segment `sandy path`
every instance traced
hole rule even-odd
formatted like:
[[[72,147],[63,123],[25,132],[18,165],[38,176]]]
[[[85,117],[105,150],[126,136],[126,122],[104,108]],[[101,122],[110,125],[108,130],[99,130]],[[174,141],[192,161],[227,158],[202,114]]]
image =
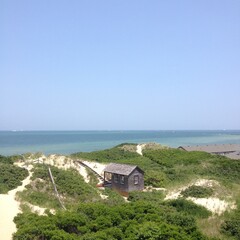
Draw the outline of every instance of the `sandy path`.
[[[17,231],[15,224],[13,220],[16,215],[21,212],[20,207],[20,202],[19,202],[15,200],[15,196],[18,191],[23,191],[26,185],[30,184],[30,179],[32,175],[32,172],[29,172],[29,176],[25,179],[22,181],[22,185],[8,192],[8,194],[0,194],[0,235],[1,239],[7,240],[11,240],[12,238],[12,234]],[[27,169],[30,170],[31,168]]]
[[[144,145],[146,144],[141,144],[143,145],[139,144],[138,143],[136,152],[141,155],[143,155],[142,152],[142,147],[146,146]]]

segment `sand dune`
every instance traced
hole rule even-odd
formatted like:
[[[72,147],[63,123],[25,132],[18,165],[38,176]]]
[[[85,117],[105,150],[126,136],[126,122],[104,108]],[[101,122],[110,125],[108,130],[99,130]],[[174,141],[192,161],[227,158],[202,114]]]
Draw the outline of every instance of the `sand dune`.
[[[219,215],[223,214],[225,211],[236,208],[236,206],[235,202],[231,201],[221,200],[220,199],[216,197],[200,198],[188,197],[187,200],[193,201],[193,202],[206,208],[212,212],[213,213]],[[180,197],[181,197],[181,192],[189,187],[193,185],[197,186],[201,186],[210,187],[219,185],[218,181],[205,179],[200,179],[195,182],[195,183],[184,186],[175,190],[169,192],[165,198],[165,200],[169,200],[176,199]]]

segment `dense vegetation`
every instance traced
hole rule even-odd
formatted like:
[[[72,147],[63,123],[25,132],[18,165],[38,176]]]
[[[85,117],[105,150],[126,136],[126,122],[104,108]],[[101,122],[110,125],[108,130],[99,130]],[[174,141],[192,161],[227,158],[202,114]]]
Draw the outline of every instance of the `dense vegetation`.
[[[167,179],[167,183],[171,185],[175,182],[177,184],[187,182],[192,179],[207,177],[213,178],[221,181],[222,182],[232,182],[240,184],[240,161],[236,160],[232,160],[222,156],[214,155],[209,154],[204,152],[189,152],[176,149],[169,149],[167,150],[153,151],[149,150],[144,152],[144,156],[157,163],[161,166],[162,173],[164,174]]]
[[[181,194],[182,196],[187,198],[187,197],[204,198],[212,196],[214,191],[213,190],[212,188],[207,187],[197,186],[193,185],[186,189],[181,192]]]
[[[230,237],[234,237],[234,239],[240,239],[240,198],[238,198],[237,203],[237,209],[236,209],[233,211],[226,214],[226,219],[224,223],[221,227],[222,232],[228,236]]]
[[[106,163],[113,162],[137,165],[145,171],[145,186],[162,187],[169,189],[180,187],[202,178],[215,180],[220,184],[215,187],[190,186],[181,193],[182,198],[173,200],[164,200],[166,192],[153,190],[146,192],[134,192],[130,193],[127,204],[119,194],[108,189],[102,190],[97,189],[95,175],[89,174],[91,178],[88,185],[76,170],[61,170],[55,167],[51,167],[55,182],[62,200],[67,207],[67,211],[62,211],[54,194],[53,188],[45,165],[35,165],[31,184],[27,186],[27,190],[19,194],[21,199],[32,204],[57,210],[55,215],[49,214],[45,216],[39,216],[26,209],[23,213],[18,215],[15,219],[18,229],[13,239],[33,239],[37,240],[44,239],[81,239],[85,240],[102,239],[161,239],[165,240],[184,239],[208,240],[213,239],[240,239],[240,204],[238,200],[236,209],[226,213],[220,217],[211,213],[205,208],[186,200],[187,197],[200,197],[219,196],[223,199],[228,199],[229,195],[235,200],[240,199],[240,161],[231,160],[221,156],[216,156],[201,152],[187,152],[175,149],[164,149],[158,150],[146,149],[141,156],[135,152],[136,145],[132,144],[126,146],[122,145],[106,150],[87,153],[76,153],[70,156],[74,159],[83,159]],[[207,229],[217,228],[214,234],[205,235]],[[208,223],[217,218],[218,226],[213,226]],[[108,199],[102,199],[99,194],[107,195]],[[204,223],[204,229],[199,223]]]
[[[72,157],[77,158],[87,159],[99,162],[116,162],[123,159],[130,159],[135,158],[139,156],[136,152],[127,151],[122,148],[122,145],[117,146],[119,147],[115,147],[113,148],[100,151],[88,152],[84,152],[76,153],[71,155]]]
[[[11,164],[11,166],[14,162],[12,158],[10,157],[8,157],[0,155],[0,163],[7,164]]]
[[[0,178],[0,194],[5,193],[9,192],[8,191],[13,189],[20,185],[21,185],[21,181],[25,179],[28,175],[28,171],[27,170],[13,165],[14,162],[12,158],[10,157],[8,157],[0,156],[0,167],[1,171]]]
[[[127,239],[131,240],[144,239],[163,239],[188,240],[193,239],[202,240],[207,239],[199,231],[194,217],[176,209],[174,207],[161,204],[157,205],[147,201],[135,201],[137,202],[128,203],[112,206],[102,203],[98,203],[80,204],[74,212],[60,212],[55,215],[41,216],[27,213],[20,215],[15,219],[17,226],[20,230],[15,234],[14,239],[24,239],[28,240],[37,239],[82,239],[86,240],[105,239]],[[25,225],[27,221],[29,224]]]

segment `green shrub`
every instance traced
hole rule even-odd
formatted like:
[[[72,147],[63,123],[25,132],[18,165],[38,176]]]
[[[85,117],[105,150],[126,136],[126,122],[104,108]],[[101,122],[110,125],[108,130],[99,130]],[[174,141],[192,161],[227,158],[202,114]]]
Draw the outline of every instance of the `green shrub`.
[[[7,157],[0,155],[0,163],[8,164],[12,164],[11,165],[15,162],[9,157]]]
[[[185,197],[189,197],[202,198],[206,198],[212,196],[213,192],[213,189],[208,187],[198,186],[193,185],[189,187],[181,192],[181,195]]]
[[[190,152],[184,151],[177,149],[165,149],[161,150],[147,150],[143,152],[144,157],[145,157],[158,164],[158,165],[162,172],[166,174],[168,185],[175,183],[179,184],[180,182],[185,183],[191,179],[197,176],[202,177],[210,177],[229,183],[229,182],[234,183],[240,184],[240,161],[238,160],[229,159],[223,156],[216,155],[212,155],[208,153],[204,152]]]
[[[99,151],[89,152],[85,152],[75,153],[71,155],[74,158],[80,158],[87,159],[99,162],[114,162],[121,159],[127,159],[134,158],[139,156],[137,153],[124,150],[124,149],[117,147],[115,147],[110,149]]]
[[[25,179],[28,175],[28,171],[27,170],[13,165],[8,163],[7,164],[3,163],[0,163],[1,174],[0,175],[0,192],[1,194],[6,193],[10,190],[11,190],[22,184],[21,181]]]
[[[214,156],[214,158],[210,161],[209,161],[211,164],[208,168],[204,169],[204,173],[210,175],[215,176],[219,178],[228,182],[233,182],[239,184],[240,184],[240,161],[238,160],[229,159],[223,156]]]
[[[234,237],[234,238],[239,240],[240,238],[240,202],[238,199],[238,205],[237,209],[236,209],[228,214],[227,217],[227,218],[222,225],[221,228],[222,233],[226,234],[225,235]]]
[[[147,170],[145,173],[144,178],[144,182],[146,186],[161,187],[165,187],[167,182],[167,177],[165,173],[161,171],[151,170]]]
[[[183,212],[189,215],[198,217],[202,218],[206,218],[210,216],[211,216],[211,212],[207,210],[207,209],[202,206],[200,206],[190,201],[183,199],[175,199],[177,200],[173,200],[166,202],[166,204],[173,207],[179,212]]]
[[[211,155],[207,153],[201,152],[190,152],[184,151],[177,149],[163,149],[161,150],[148,150],[144,151],[144,155],[152,160],[158,162],[162,167],[166,167],[169,168],[173,167],[177,164],[178,165],[193,165],[200,164],[201,160],[204,159],[211,157]]]
[[[236,219],[232,220],[229,220],[225,221],[221,228],[222,228],[222,232],[227,235],[230,236],[232,236],[239,240],[240,238],[240,219]]]
[[[130,192],[129,195],[128,200],[134,202],[141,200],[142,201],[147,201],[152,203],[162,202],[164,198],[164,196],[163,192],[154,190],[151,192],[142,192],[138,191]]]
[[[176,211],[171,207],[158,204],[152,204],[147,201],[135,201],[137,202],[126,203],[114,206],[101,203],[90,203],[80,204],[76,211],[57,212],[56,215],[40,216],[33,214],[19,214],[15,219],[18,229],[17,233],[14,236],[14,240],[21,239],[87,239],[114,239],[118,240],[123,239],[164,239],[168,240],[173,239],[185,240],[196,239],[201,240],[206,239],[198,231],[194,218],[190,217]]]

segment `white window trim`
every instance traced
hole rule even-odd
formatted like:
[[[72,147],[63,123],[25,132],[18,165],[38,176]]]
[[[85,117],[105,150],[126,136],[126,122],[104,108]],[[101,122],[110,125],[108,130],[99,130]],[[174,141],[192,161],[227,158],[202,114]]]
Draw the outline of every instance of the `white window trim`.
[[[139,185],[139,175],[134,175],[134,185]]]
[[[120,184],[124,185],[125,183],[125,176],[124,175],[120,175]]]

